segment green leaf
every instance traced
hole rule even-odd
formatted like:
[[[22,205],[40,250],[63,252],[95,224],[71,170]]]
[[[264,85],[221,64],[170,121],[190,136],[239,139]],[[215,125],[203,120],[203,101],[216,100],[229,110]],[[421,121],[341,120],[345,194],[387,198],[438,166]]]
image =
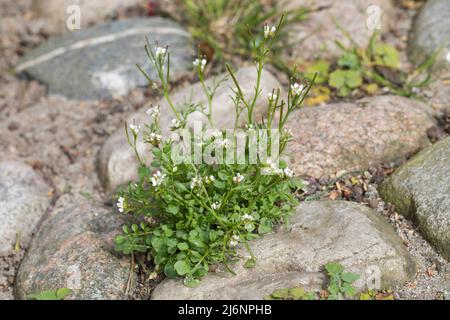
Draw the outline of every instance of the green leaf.
[[[172,214],[175,215],[178,213],[179,213],[180,209],[178,206],[174,205],[169,205],[166,210],[167,210],[167,212]]]
[[[189,245],[187,243],[183,242],[180,243],[179,242],[177,246],[179,250],[184,251],[185,251],[189,249]]]
[[[56,291],[56,295],[58,299],[62,300],[71,294],[71,289],[67,288],[61,288]]]
[[[249,259],[245,262],[243,266],[246,268],[251,269],[249,268],[254,268],[256,265],[256,260],[257,259],[251,258]]]
[[[351,88],[356,88],[362,85],[362,77],[360,72],[358,71],[352,70],[348,70],[346,73],[346,85]]]
[[[337,263],[334,263],[330,262],[325,265],[325,269],[326,269],[329,275],[334,275],[339,274],[343,272],[344,268],[341,264]]]
[[[173,265],[174,264],[166,264],[164,267],[164,273],[167,277],[171,279],[175,279],[178,275],[178,274]]]
[[[346,82],[346,71],[338,69],[330,74],[330,78],[329,82],[330,86],[335,87],[333,88],[339,89],[345,86]]]
[[[289,289],[277,289],[272,293],[272,297],[275,298],[281,299],[285,299],[289,297]]]
[[[182,276],[187,274],[190,272],[190,268],[189,264],[185,261],[184,260],[180,260],[175,263],[174,266],[175,269],[178,274],[178,275]]]
[[[196,278],[192,277],[186,277],[183,282],[185,286],[192,288],[196,287],[200,284],[200,280]]]
[[[342,273],[341,277],[345,282],[352,283],[358,280],[361,277],[357,274],[351,273],[346,272],[348,273]]]
[[[340,57],[337,62],[338,66],[343,67],[345,67],[351,69],[357,69],[360,67],[359,60],[357,55],[353,53],[347,53]]]
[[[305,295],[305,290],[302,288],[299,287],[295,288],[291,288],[289,291],[289,295],[293,298],[297,300],[303,299]]]

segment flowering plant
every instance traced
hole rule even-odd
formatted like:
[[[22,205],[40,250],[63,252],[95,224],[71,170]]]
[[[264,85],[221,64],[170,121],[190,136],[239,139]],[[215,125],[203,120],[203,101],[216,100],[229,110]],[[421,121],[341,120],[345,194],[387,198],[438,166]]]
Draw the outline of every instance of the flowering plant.
[[[193,62],[208,100],[208,106],[192,106],[182,111],[176,108],[169,95],[170,54],[167,48],[158,47],[153,51],[147,43],[146,50],[161,82],[161,88],[174,116],[170,130],[174,133],[188,132],[188,115],[197,110],[207,117],[211,131],[204,125],[200,133],[180,141],[170,138],[164,138],[159,124],[160,106],[153,106],[147,113],[151,121],[144,135],[144,141],[152,146],[153,159],[150,166],[146,166],[140,157],[136,146],[140,128],[136,123],[125,126],[128,140],[141,164],[138,181],[130,185],[118,195],[117,206],[120,212],[133,214],[139,222],[123,228],[123,234],[116,238],[116,248],[124,253],[143,252],[151,253],[155,267],[154,274],[162,271],[168,278],[183,276],[185,285],[196,286],[212,265],[221,264],[232,272],[227,263],[238,258],[237,248],[240,244],[247,248],[249,256],[245,263],[246,267],[253,267],[257,261],[250,249],[248,241],[270,232],[276,224],[286,222],[298,202],[291,190],[303,187],[300,180],[293,179],[294,174],[279,157],[291,137],[290,133],[283,128],[291,112],[302,105],[312,83],[300,83],[293,81],[289,89],[286,103],[281,97],[281,89],[274,89],[267,98],[268,114],[264,121],[257,123],[254,118],[254,109],[258,98],[261,94],[261,72],[283,22],[283,17],[277,26],[265,26],[264,39],[253,41],[253,45],[257,74],[254,92],[249,99],[245,97],[232,69],[226,66],[235,85],[231,98],[235,104],[236,120],[231,132],[236,133],[238,129],[237,120],[242,115],[247,118],[243,152],[236,151],[237,137],[214,128],[212,102],[218,85],[211,89],[205,85],[203,73],[207,61],[200,57]],[[174,156],[180,151],[180,145],[199,148],[201,153],[215,156],[209,163],[196,161],[190,153],[180,159]],[[257,145],[256,157],[252,157],[252,148]],[[262,155],[261,146],[271,151]],[[236,161],[236,157],[243,156],[244,161]],[[228,157],[230,153],[234,156],[231,162]],[[150,81],[150,77],[141,69]]]

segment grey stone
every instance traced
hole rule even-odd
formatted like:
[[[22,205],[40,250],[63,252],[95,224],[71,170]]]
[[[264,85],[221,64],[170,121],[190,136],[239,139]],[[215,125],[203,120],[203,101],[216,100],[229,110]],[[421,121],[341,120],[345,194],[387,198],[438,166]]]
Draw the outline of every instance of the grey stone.
[[[0,192],[1,196],[0,201],[0,255],[5,255],[12,251],[18,234],[20,237],[20,242],[22,246],[26,246],[34,230],[46,211],[51,202],[50,189],[42,178],[30,167],[20,162],[8,161],[0,162]]]
[[[287,149],[288,159],[297,175],[308,175],[318,178],[325,176],[332,176],[342,170],[363,170],[375,165],[392,161],[419,150],[429,144],[426,131],[435,124],[429,107],[418,101],[397,96],[380,96],[363,99],[352,103],[348,102],[338,103],[310,108],[301,109],[293,113],[287,125],[293,131],[293,140],[288,145]]]
[[[112,299],[127,299],[125,292],[130,271],[129,258],[117,256],[114,250],[114,237],[118,233],[123,222],[119,215],[105,208],[97,207],[93,203],[86,202],[56,210],[41,228],[32,243],[20,266],[16,277],[15,290],[16,296],[20,299],[26,299],[29,294],[41,292],[45,290],[64,288],[73,289],[68,299],[97,300]]]
[[[362,276],[355,284],[358,290],[364,290],[372,272],[380,272],[382,288],[389,288],[406,283],[414,277],[416,270],[416,262],[407,251],[393,229],[384,219],[369,208],[359,204],[341,201],[303,202],[290,220],[288,228],[282,226],[275,232],[248,243],[257,259],[256,267],[249,269],[243,268],[243,261],[237,262],[232,268],[237,275],[236,276],[223,272],[211,273],[205,276],[198,287],[194,288],[185,287],[180,280],[165,279],[154,291],[151,299],[260,299],[272,293],[274,289],[290,287],[306,284],[307,288],[317,288],[323,285],[323,278],[319,274],[327,262],[339,262],[348,270]],[[247,251],[243,247],[240,251],[241,256],[248,256]]]
[[[409,50],[410,58],[416,63],[422,63],[435,52],[442,47],[443,51],[438,60],[435,69],[443,71],[445,66],[448,72],[450,69],[450,3],[448,0],[428,0],[414,20],[409,42]]]
[[[326,59],[336,58],[342,54],[342,50],[335,44],[336,39],[347,46],[351,45],[350,41],[344,34],[341,29],[342,28],[351,36],[353,41],[359,46],[365,48],[369,42],[370,37],[373,31],[368,29],[367,24],[372,23],[380,12],[380,26],[382,30],[388,30],[392,20],[394,8],[391,1],[387,0],[349,0],[343,1],[321,0],[282,0],[279,6],[285,10],[297,8],[301,7],[312,10],[306,17],[306,19],[290,27],[291,36],[289,41],[294,40],[294,46],[285,51],[293,51],[289,55],[293,61],[298,63],[298,59],[311,61],[319,58]],[[367,11],[369,6],[373,6],[371,10]],[[337,22],[341,28],[336,25]],[[332,20],[335,19],[336,23]]]
[[[127,142],[124,130],[121,128],[114,134],[107,141],[100,152],[98,160],[98,170],[100,179],[103,185],[108,192],[114,191],[117,187],[137,178],[138,163],[134,154]],[[230,97],[231,92],[230,87],[234,87],[231,79],[229,77],[219,88],[216,94],[213,104],[213,118],[216,126],[223,129],[230,128],[234,128],[235,113],[234,108],[234,104]],[[199,82],[195,84],[184,88],[173,94],[172,99],[175,104],[181,105],[186,101],[192,101],[192,103],[206,103],[206,97]],[[262,92],[255,109],[256,117],[260,117],[267,111],[267,95],[274,88],[282,87],[273,75],[265,70],[262,75]],[[256,73],[254,67],[246,67],[237,71],[236,76],[246,94],[250,97],[253,91],[256,80]],[[171,120],[174,116],[167,103],[164,98],[158,103],[161,107],[161,118],[160,123],[164,136],[169,134],[169,125]],[[146,113],[149,106],[143,108],[137,113],[130,116],[128,122],[129,123],[135,122],[141,124],[145,124],[149,122],[150,118]],[[152,154],[149,151],[148,145],[144,144],[141,137],[138,144],[138,148],[142,158],[150,162]],[[206,123],[205,117],[198,112],[190,115],[188,119],[189,124],[199,121]],[[211,87],[214,79],[206,80],[206,85]],[[246,117],[240,117],[240,124],[244,123]],[[227,75],[218,75],[217,80],[222,79]]]
[[[52,38],[37,48],[27,53],[16,67],[17,72],[22,72],[40,81],[48,86],[49,93],[61,95],[75,99],[98,99],[126,95],[132,88],[148,86],[147,80],[137,68],[136,64],[142,65],[147,71],[151,70],[144,48],[146,35],[151,45],[169,46],[171,57],[171,80],[175,81],[188,73],[192,66],[193,49],[190,43],[190,35],[177,24],[167,19],[156,17],[154,18],[139,18],[105,23],[61,36]],[[152,69],[151,74],[152,78],[156,80],[156,75]]]
[[[380,187],[380,194],[384,200],[393,203],[399,213],[415,221],[426,238],[446,259],[450,260],[450,136],[423,151],[417,155],[394,172]]]

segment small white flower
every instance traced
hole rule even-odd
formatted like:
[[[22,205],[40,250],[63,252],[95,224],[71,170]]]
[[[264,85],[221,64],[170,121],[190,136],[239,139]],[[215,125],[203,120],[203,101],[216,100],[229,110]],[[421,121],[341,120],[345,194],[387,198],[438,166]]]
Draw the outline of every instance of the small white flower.
[[[154,132],[152,132],[151,134],[150,132],[149,138],[149,142],[152,144],[157,145],[161,142],[162,136]]]
[[[152,117],[155,118],[159,116],[160,114],[160,107],[161,106],[157,105],[156,106],[149,108],[146,113]]]
[[[213,175],[209,175],[211,176],[208,176],[204,178],[205,182],[205,183],[210,184],[215,181],[215,177]]]
[[[294,94],[298,96],[300,96],[302,93],[305,87],[303,84],[296,83],[292,85],[291,84],[291,89]]]
[[[446,60],[450,62],[450,51],[448,52],[447,52],[446,56]]]
[[[268,92],[268,96],[267,94],[269,100],[272,101],[272,100],[276,100],[278,97],[277,95],[271,92],[269,94]]]
[[[294,172],[293,170],[289,168],[285,168],[283,171],[285,177],[292,178],[294,176]]]
[[[218,210],[220,208],[221,204],[220,202],[216,202],[212,204],[211,207],[213,210]]]
[[[119,197],[117,203],[117,207],[119,212],[122,213],[124,212],[124,203],[125,199],[123,197]]]
[[[223,133],[219,130],[214,130],[211,135],[213,137],[216,139],[221,139],[223,137]]]
[[[171,122],[170,128],[171,130],[175,130],[179,128],[180,128],[181,124],[181,122],[177,119],[172,119]]]
[[[164,56],[166,54],[167,50],[167,48],[160,47],[156,47],[155,50],[155,54],[158,58]]]
[[[133,134],[138,135],[140,128],[141,128],[140,125],[134,124],[135,123],[131,124],[130,123],[129,127],[133,133]]]
[[[157,187],[162,184],[163,181],[166,176],[166,175],[162,173],[158,170],[153,175],[151,179],[151,182],[153,187]]]
[[[234,235],[233,235],[230,240],[229,242],[229,246],[232,247],[236,247],[238,244],[240,238],[238,237],[240,236]]]
[[[254,217],[248,214],[244,214],[242,217],[242,220],[247,221],[254,221]]]
[[[275,26],[272,26],[272,27],[268,25],[265,25],[264,28],[264,37],[266,38],[271,37],[275,34],[276,30],[277,30]]]
[[[193,179],[192,177],[190,188],[193,189],[197,187],[200,187],[201,186],[203,181],[202,182],[202,178],[198,177],[194,177]]]
[[[207,60],[205,59],[200,59],[198,58],[193,61],[193,65],[196,67],[199,67],[200,65],[200,70],[203,71],[204,71],[204,69],[207,63]]]
[[[228,139],[224,139],[222,140],[216,140],[215,142],[217,146],[223,148],[227,149],[231,144],[229,140]]]
[[[178,167],[176,166],[174,166],[172,170],[173,174],[174,173],[178,171]]]
[[[255,228],[253,223],[249,223],[245,224],[244,228],[249,232],[253,231],[254,229]]]
[[[239,184],[240,183],[244,180],[244,176],[239,173],[238,172],[234,178],[233,176],[233,181],[235,184]]]

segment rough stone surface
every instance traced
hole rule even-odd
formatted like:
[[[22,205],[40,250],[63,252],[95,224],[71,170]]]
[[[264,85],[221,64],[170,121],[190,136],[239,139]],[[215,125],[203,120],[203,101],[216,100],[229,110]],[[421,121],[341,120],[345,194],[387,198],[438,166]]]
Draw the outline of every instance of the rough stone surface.
[[[50,189],[44,181],[31,167],[19,162],[8,161],[0,162],[0,192],[1,196],[0,201],[0,256],[12,251],[18,234],[20,234],[21,241],[21,245],[26,245],[35,228],[45,212],[51,201]]]
[[[13,297],[12,291],[3,291],[5,292],[0,291],[0,300],[14,300],[14,295]]]
[[[394,204],[398,212],[415,221],[428,241],[450,261],[450,136],[420,153],[401,167],[381,185],[380,193],[384,200],[388,201]]]
[[[285,5],[280,6],[284,10],[302,7],[314,10],[308,15],[306,20],[299,23],[291,27],[292,37],[296,39],[296,44],[293,48],[292,57],[307,60],[313,60],[320,57],[326,59],[333,58],[339,56],[342,52],[334,41],[338,40],[345,45],[350,45],[349,41],[333,21],[333,17],[342,28],[350,34],[355,43],[359,46],[364,47],[368,44],[372,31],[367,28],[368,15],[366,10],[370,5],[379,6],[381,17],[380,25],[383,30],[387,30],[389,27],[394,8],[390,0],[349,0],[343,1],[321,0],[284,0]],[[369,15],[373,16],[378,13],[371,11]]]
[[[276,232],[249,243],[253,252],[258,259],[255,269],[244,269],[242,261],[233,266],[236,276],[221,272],[205,276],[199,286],[193,289],[185,287],[180,280],[164,280],[154,291],[152,299],[260,299],[272,293],[273,289],[291,287],[306,283],[307,287],[320,287],[322,277],[317,274],[327,262],[341,262],[347,270],[360,274],[361,278],[355,285],[360,290],[365,289],[365,281],[370,274],[369,270],[376,268],[381,272],[381,286],[386,289],[406,282],[414,276],[416,268],[415,262],[405,248],[393,229],[382,218],[369,208],[358,204],[340,201],[319,201],[315,202],[304,202],[298,208],[296,213],[290,220],[288,230],[284,227],[279,228]],[[243,248],[240,253],[244,256],[249,255]]]
[[[73,290],[68,299],[102,300],[107,299],[126,299],[125,292],[130,270],[129,259],[124,257],[119,257],[114,253],[113,240],[123,222],[116,214],[105,208],[97,207],[92,203],[87,202],[71,207],[63,207],[57,210],[52,215],[44,224],[34,239],[19,269],[16,280],[15,289],[16,294],[19,299],[26,299],[27,295],[45,290],[67,287]]]
[[[103,20],[103,19],[114,16],[118,11],[132,7],[145,4],[145,0],[68,0],[33,0],[33,10],[37,18],[45,19],[48,28],[54,33],[63,33],[71,31],[67,26],[67,21],[71,22],[70,16],[76,12],[77,9],[70,7],[76,5],[80,10],[80,27],[84,28]]]
[[[98,168],[100,180],[107,191],[113,191],[119,186],[137,178],[137,172],[138,164],[135,156],[127,142],[124,130],[121,128],[114,134],[109,139],[105,144],[100,152],[98,162]],[[233,87],[232,80],[228,79],[226,82],[222,83],[217,92],[213,104],[213,117],[216,126],[224,129],[234,127],[235,113],[234,108],[234,104],[229,96],[231,92],[230,87]],[[175,104],[181,104],[186,101],[191,101],[194,103],[206,103],[206,99],[200,83],[186,87],[173,94],[172,99]],[[282,87],[274,76],[268,72],[264,71],[262,77],[262,93],[257,103],[255,110],[257,116],[261,116],[267,109],[267,95],[274,88]],[[248,95],[252,94],[256,80],[256,73],[254,67],[247,67],[239,70],[236,74],[238,81],[242,84],[242,88]],[[174,116],[167,103],[164,99],[158,103],[161,107],[161,118],[160,123],[164,136],[169,133],[168,129],[171,120]],[[148,123],[150,118],[146,113],[148,106],[143,108],[137,113],[129,117],[129,123],[135,122],[141,124]],[[151,160],[151,154],[148,147],[140,140],[138,147],[140,153],[143,159]],[[201,114],[197,112],[190,115],[187,121],[191,124],[195,121],[201,121],[205,124],[205,117]],[[207,80],[207,86],[212,86],[212,80]],[[224,75],[219,75],[216,79],[223,79]],[[242,124],[246,117],[240,117]]]
[[[450,71],[450,13],[450,2],[447,0],[429,0],[421,9],[414,22],[410,37],[409,46],[409,51],[411,59],[417,63],[421,63],[438,49],[442,46],[443,51],[436,66],[437,68],[442,70],[441,66],[446,66],[448,71]]]
[[[152,45],[157,43],[161,46],[168,46],[171,54],[171,80],[174,81],[187,74],[188,70],[192,68],[192,62],[193,50],[191,46],[189,34],[177,24],[167,19],[156,17],[154,18],[139,18],[105,23],[58,37],[52,38],[34,50],[26,54],[16,67],[17,72],[22,72],[40,81],[48,86],[49,93],[63,95],[69,98],[78,99],[98,99],[126,95],[132,88],[148,86],[148,81],[136,67],[136,63],[142,65],[157,80],[144,49],[146,35]]]
[[[289,161],[297,175],[308,175],[318,178],[325,176],[331,176],[342,170],[362,170],[374,165],[391,161],[417,151],[421,148],[428,145],[426,130],[435,124],[428,107],[418,101],[396,96],[381,96],[372,98],[363,99],[353,103],[339,103],[310,108],[305,108],[293,113],[287,125],[293,132],[293,140],[288,144],[287,151]]]

